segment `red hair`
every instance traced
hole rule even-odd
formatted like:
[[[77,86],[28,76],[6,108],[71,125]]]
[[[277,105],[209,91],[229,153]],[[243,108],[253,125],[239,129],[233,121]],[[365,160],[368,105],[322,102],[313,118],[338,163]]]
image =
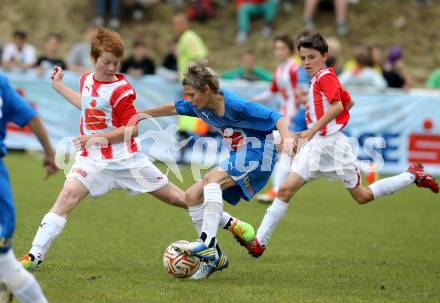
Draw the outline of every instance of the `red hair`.
[[[111,30],[100,27],[100,28],[96,29],[93,35],[91,45],[91,57],[96,61],[103,52],[109,52],[118,58],[122,58],[124,54],[124,45],[121,36],[117,33]]]

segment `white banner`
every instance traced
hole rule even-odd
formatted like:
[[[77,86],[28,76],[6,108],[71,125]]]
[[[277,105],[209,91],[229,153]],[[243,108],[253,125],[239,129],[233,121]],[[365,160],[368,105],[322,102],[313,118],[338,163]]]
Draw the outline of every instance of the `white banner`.
[[[396,90],[385,91],[350,91],[355,104],[350,113],[352,117],[344,132],[348,135],[357,138],[360,145],[359,160],[370,160],[382,156],[384,165],[380,173],[397,173],[406,170],[409,162],[422,162],[430,172],[440,176],[440,92],[431,90],[413,90],[409,92]],[[7,75],[15,87],[23,92],[25,98],[34,106],[45,123],[54,146],[64,138],[77,136],[79,132],[79,120],[80,112],[55,92],[48,81],[48,75],[41,77],[31,73],[8,73]],[[174,101],[181,95],[182,89],[180,83],[170,83],[156,76],[136,80],[128,79],[137,91],[136,109],[144,109]],[[28,128],[20,129],[11,124],[8,128],[8,134],[5,142],[8,148],[37,150],[42,149]],[[143,122],[142,130],[154,130],[162,136],[156,136],[155,144],[167,146],[175,143],[176,127],[169,127],[177,122],[174,117],[157,119],[159,122]],[[222,86],[228,88],[245,97],[251,97],[267,88],[268,83],[250,83],[246,81],[222,81]],[[145,139],[142,143],[143,151],[157,159],[166,160],[161,158],[161,149],[152,147],[151,141]],[[66,72],[64,82],[78,91],[78,75]],[[385,146],[376,145],[377,141],[371,137],[379,137],[384,138]],[[272,108],[274,103],[269,104]]]

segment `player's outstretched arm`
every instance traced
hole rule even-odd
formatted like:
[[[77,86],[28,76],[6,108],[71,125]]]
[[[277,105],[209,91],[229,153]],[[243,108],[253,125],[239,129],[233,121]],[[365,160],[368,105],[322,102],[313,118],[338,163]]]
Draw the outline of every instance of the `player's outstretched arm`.
[[[147,119],[152,117],[156,117],[169,116],[177,115],[177,112],[176,107],[174,103],[169,103],[164,105],[150,109],[141,111],[139,111],[138,115],[138,119],[140,120]]]
[[[52,87],[61,95],[73,105],[79,109],[81,109],[81,97],[80,93],[76,92],[70,88],[62,82],[63,78],[63,71],[60,67],[56,66],[55,66],[51,74],[52,83]]]
[[[46,170],[46,176],[43,178],[46,179],[57,172],[58,168],[55,163],[55,153],[52,147],[46,130],[40,118],[38,116],[27,122],[32,131],[36,136],[43,148],[44,152],[43,166]]]
[[[336,118],[339,114],[343,112],[344,108],[343,107],[342,101],[335,101],[330,104],[330,105],[328,109],[325,113],[313,126],[313,127],[301,133],[300,137],[306,139],[311,139],[320,129],[326,125],[331,121]]]

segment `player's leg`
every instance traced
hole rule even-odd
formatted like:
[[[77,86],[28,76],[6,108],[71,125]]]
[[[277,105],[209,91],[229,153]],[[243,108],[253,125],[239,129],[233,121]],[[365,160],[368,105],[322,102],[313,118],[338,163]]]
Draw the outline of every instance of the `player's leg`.
[[[186,209],[187,205],[185,201],[185,192],[172,183],[170,181],[168,184],[161,188],[155,191],[149,193],[158,199],[173,206],[182,208]]]
[[[0,282],[5,284],[6,286],[20,302],[27,303],[48,303],[38,283],[32,274],[27,271],[23,267],[17,260],[12,250],[10,248],[7,253],[0,253]]]
[[[190,208],[201,204],[200,197],[203,196],[203,209],[202,226],[200,236],[200,241],[192,242],[185,246],[179,247],[180,250],[186,251],[201,258],[202,259],[211,261],[215,260],[215,250],[217,230],[223,213],[223,204],[222,189],[228,188],[234,186],[235,182],[223,169],[216,167],[205,175],[202,180],[198,182],[188,190],[186,195],[188,207]]]
[[[13,203],[12,192],[9,182],[9,178],[5,167],[3,163],[0,159],[0,232],[0,284],[4,283],[9,290],[22,302],[28,303],[33,302],[39,303],[42,302],[47,302],[42,292],[40,287],[34,277],[24,269],[16,259],[11,249],[11,241],[15,226],[15,208]]]
[[[198,236],[199,238],[202,232],[203,220],[204,207],[203,200],[203,180],[199,180],[185,192],[185,199],[188,204],[188,210],[193,224],[196,230]],[[246,241],[250,241],[254,236],[255,232],[253,228],[250,224],[230,215],[228,212],[224,211],[223,210],[221,218],[219,222],[219,227],[223,229],[231,232],[234,237],[237,237]]]
[[[257,196],[257,199],[262,202],[272,202],[276,197],[278,192],[281,185],[286,179],[287,175],[288,175],[290,166],[291,166],[292,158],[285,153],[281,153],[275,165],[272,176],[272,188],[265,193]]]
[[[50,211],[44,216],[33,241],[31,250],[19,260],[25,268],[29,270],[39,266],[44,259],[46,254],[52,243],[62,232],[67,221],[67,217],[70,213],[89,192],[86,186],[78,180],[71,178],[67,178],[63,187]]]
[[[271,206],[267,209],[260,226],[257,231],[256,239],[261,247],[265,247],[267,244],[273,232],[283,217],[288,207],[288,204],[290,200],[294,195],[306,182],[300,175],[295,172],[289,173],[285,182],[281,186],[279,190],[277,198],[273,202]],[[249,251],[253,256],[257,257],[262,254],[264,250],[260,252],[256,251]]]
[[[434,178],[426,172],[424,170],[422,164],[413,164],[408,169],[408,171],[392,177],[382,179],[373,183],[367,187],[360,185],[353,188],[348,188],[348,190],[356,201],[361,204],[367,203],[386,195],[390,195],[414,183],[419,187],[430,188],[433,192],[438,193],[439,189],[438,185]]]

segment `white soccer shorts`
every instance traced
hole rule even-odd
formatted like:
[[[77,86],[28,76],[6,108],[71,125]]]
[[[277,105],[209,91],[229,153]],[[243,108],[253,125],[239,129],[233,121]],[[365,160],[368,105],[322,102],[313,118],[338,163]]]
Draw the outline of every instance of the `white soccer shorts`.
[[[132,195],[156,191],[168,184],[168,178],[149,160],[147,156],[141,153],[136,153],[126,159],[122,160],[105,160],[99,161],[78,155],[75,162],[66,178],[73,178],[79,181],[88,189],[91,196],[96,197],[103,195],[113,189],[123,189],[128,191]]]
[[[293,160],[290,171],[296,173],[306,181],[312,180],[324,176],[331,180],[341,180],[346,188],[356,188],[360,183],[360,177],[359,170],[355,164],[357,158],[354,152],[354,147],[343,133],[339,132],[328,136],[315,136],[301,148]]]

